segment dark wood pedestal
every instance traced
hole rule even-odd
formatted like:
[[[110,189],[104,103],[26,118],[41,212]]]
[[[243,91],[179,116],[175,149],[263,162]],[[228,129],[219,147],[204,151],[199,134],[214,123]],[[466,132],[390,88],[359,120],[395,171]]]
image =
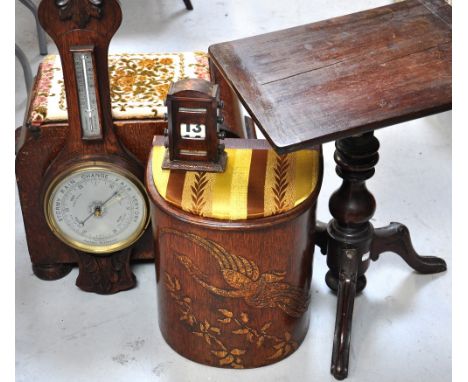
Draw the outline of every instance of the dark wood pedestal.
[[[372,132],[337,140],[334,158],[337,164],[336,172],[343,180],[341,187],[330,196],[329,208],[333,218],[327,225],[319,223],[316,230],[318,238],[316,243],[327,257],[328,272],[325,279],[328,286],[337,293],[337,308],[331,367],[331,373],[339,380],[347,377],[354,301],[356,294],[364,289],[366,285],[365,275],[371,260],[376,261],[383,252],[395,252],[415,270],[421,273],[438,273],[446,270],[446,262],[440,258],[419,256],[413,248],[409,231],[403,224],[392,222],[388,226],[375,229],[369,221],[374,214],[376,207],[375,199],[366,186],[366,180],[373,176],[378,159],[379,142]]]

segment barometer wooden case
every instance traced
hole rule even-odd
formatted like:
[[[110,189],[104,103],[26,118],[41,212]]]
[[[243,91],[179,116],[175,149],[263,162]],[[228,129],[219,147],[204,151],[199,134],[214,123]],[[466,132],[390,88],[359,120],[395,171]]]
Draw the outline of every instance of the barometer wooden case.
[[[65,144],[52,154],[42,172],[40,189],[28,198],[40,198],[34,202],[41,206],[36,215],[37,232],[27,232],[29,242],[31,235],[43,243],[43,255],[32,257],[34,273],[42,279],[54,279],[64,276],[70,271],[72,263],[79,263],[79,275],[76,282],[78,287],[86,291],[107,294],[132,288],[136,282],[129,265],[132,250],[141,251],[152,244],[146,233],[149,219],[148,202],[143,183],[143,166],[124,146],[115,133],[111,113],[108,68],[108,46],[122,19],[121,8],[116,0],[42,0],[38,12],[41,23],[58,47],[63,69],[69,120]],[[18,181],[20,196],[24,197],[24,182]],[[29,176],[24,173],[19,173],[17,164],[17,178]]]

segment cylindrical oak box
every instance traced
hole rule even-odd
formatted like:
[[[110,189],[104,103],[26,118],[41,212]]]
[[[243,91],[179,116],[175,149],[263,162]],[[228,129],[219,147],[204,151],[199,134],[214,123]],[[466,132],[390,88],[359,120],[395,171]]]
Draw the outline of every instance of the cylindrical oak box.
[[[226,175],[199,173],[159,169],[164,149],[157,138],[147,168],[146,181],[150,199],[154,244],[160,329],[166,341],[175,351],[189,359],[207,365],[231,368],[251,368],[275,363],[292,354],[302,342],[307,332],[309,321],[310,288],[312,273],[316,202],[322,176],[322,159],[320,149],[310,150],[306,157],[278,156],[264,143],[253,143],[247,140],[226,143],[228,155],[228,173],[242,173],[227,188],[232,192],[243,194],[242,179],[247,183],[242,202],[225,191]],[[243,214],[241,208],[227,212],[235,215],[235,219],[206,217],[206,215],[223,214],[221,205],[225,199],[231,209],[235,205],[245,206],[246,219],[236,219]],[[263,211],[269,211],[271,216],[252,218],[248,216],[260,212],[258,200],[249,199],[259,190],[258,181],[264,187],[254,198],[263,193]],[[245,152],[232,152],[237,149],[251,151],[250,160],[245,165]],[[285,211],[272,213],[271,201]],[[276,188],[276,192],[270,199],[268,187]],[[242,164],[249,170],[247,174],[237,167]],[[305,184],[297,181],[302,177],[310,177]],[[308,159],[309,168],[302,168]],[[272,176],[261,172],[272,172]]]

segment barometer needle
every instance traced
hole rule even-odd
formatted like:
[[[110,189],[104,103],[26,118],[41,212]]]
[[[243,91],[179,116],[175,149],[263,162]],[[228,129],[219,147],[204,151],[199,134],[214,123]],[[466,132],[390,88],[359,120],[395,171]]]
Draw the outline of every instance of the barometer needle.
[[[85,222],[91,218],[92,216],[96,214],[97,209],[103,209],[101,208],[105,205],[112,199],[119,194],[119,191],[115,191],[110,197],[101,204],[96,206],[94,209],[94,211],[89,214],[84,220],[80,222],[81,226],[84,226]]]
[[[94,210],[92,213],[87,216],[84,220],[80,222],[81,226],[84,226],[85,222],[95,214]]]
[[[120,193],[120,191],[115,191],[108,199],[101,204],[101,208],[105,205],[112,199]]]

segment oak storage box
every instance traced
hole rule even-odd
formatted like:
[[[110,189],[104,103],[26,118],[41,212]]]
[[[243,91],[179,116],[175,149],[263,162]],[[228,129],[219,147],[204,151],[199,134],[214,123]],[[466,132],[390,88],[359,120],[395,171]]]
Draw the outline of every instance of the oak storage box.
[[[146,184],[150,200],[154,242],[160,329],[166,341],[175,351],[194,361],[212,366],[232,368],[248,368],[266,365],[279,361],[294,352],[305,337],[309,322],[309,291],[312,274],[316,202],[322,179],[322,155],[320,147],[280,156],[263,140],[226,139],[227,166],[224,173],[210,173],[180,170],[163,170],[161,166],[165,151],[163,137],[155,137],[146,172]]]

